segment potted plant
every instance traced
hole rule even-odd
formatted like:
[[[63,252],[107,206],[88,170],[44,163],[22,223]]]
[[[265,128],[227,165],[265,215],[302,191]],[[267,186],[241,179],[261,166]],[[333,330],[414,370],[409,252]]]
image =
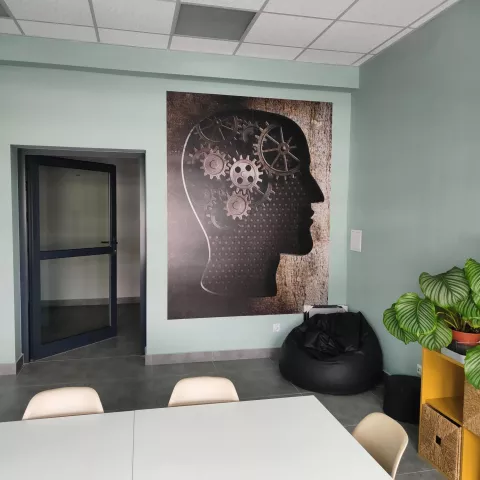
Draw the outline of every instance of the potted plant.
[[[436,275],[431,275],[425,272],[420,275],[419,280],[420,288],[425,298],[421,297],[415,293],[405,293],[389,308],[384,312],[383,321],[386,328],[392,335],[406,344],[416,341],[426,348],[432,350],[438,350],[451,344],[452,339],[475,346],[467,350],[465,361],[465,374],[468,381],[476,388],[480,387],[480,264],[472,259],[468,259],[463,269],[455,267],[444,273]]]

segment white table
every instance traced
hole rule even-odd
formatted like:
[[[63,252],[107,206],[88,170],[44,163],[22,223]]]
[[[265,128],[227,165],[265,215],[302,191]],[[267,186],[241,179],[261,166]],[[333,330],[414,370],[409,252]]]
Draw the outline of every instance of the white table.
[[[316,398],[296,397],[235,403],[159,409],[20,422],[0,423],[0,479],[19,480],[153,480],[165,479],[186,480],[263,480],[267,479],[288,480],[307,478],[335,480],[387,480],[391,477],[375,462]]]
[[[0,423],[0,479],[13,480],[132,480],[132,473],[134,411],[99,415],[89,415],[73,417]]]
[[[180,480],[293,480],[297,479],[354,480],[386,480],[391,478],[355,440],[349,433],[314,396],[307,396],[234,403],[137,411],[135,415],[135,427],[133,480],[157,480],[161,478]]]

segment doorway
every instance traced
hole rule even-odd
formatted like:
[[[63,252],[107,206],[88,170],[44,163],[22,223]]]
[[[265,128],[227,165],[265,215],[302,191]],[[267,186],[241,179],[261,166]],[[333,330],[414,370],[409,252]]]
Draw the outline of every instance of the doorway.
[[[22,276],[22,325],[24,355],[26,362],[48,358],[97,358],[107,356],[143,355],[145,346],[145,264],[144,155],[123,152],[37,151],[24,150],[20,156],[24,169],[23,175],[25,198],[25,230]]]

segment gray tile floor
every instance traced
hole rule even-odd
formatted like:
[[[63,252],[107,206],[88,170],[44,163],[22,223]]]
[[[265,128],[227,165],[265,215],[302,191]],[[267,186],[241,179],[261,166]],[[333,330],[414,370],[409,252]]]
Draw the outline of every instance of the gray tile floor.
[[[172,390],[176,382],[183,377],[202,375],[218,375],[230,378],[236,386],[240,400],[246,400],[312,394],[296,387],[282,378],[274,361],[268,359],[224,361],[156,366],[145,366],[143,357],[138,355],[96,358],[66,358],[58,356],[50,359],[25,365],[18,376],[0,376],[0,422],[20,420],[27,404],[33,395],[45,389],[61,386],[87,385],[96,389],[100,396],[106,412],[150,408],[166,407]],[[316,396],[350,432],[366,414],[382,410],[382,386],[359,395],[342,397],[318,394]],[[444,478],[417,455],[418,427],[405,424],[410,440],[399,469],[397,480],[434,480]]]

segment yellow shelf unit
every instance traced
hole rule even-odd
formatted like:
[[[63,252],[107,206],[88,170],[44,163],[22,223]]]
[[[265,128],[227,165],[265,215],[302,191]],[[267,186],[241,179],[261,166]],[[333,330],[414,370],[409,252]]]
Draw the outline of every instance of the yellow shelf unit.
[[[480,480],[480,437],[471,432],[463,426],[464,420],[463,412],[464,406],[464,387],[465,383],[464,366],[460,363],[438,352],[423,349],[423,357],[421,391],[421,405],[427,404],[452,422],[462,427],[460,474],[460,480]]]
[[[460,426],[463,425],[463,397],[457,396],[456,397],[434,398],[427,399],[426,403],[433,407],[437,411]]]

